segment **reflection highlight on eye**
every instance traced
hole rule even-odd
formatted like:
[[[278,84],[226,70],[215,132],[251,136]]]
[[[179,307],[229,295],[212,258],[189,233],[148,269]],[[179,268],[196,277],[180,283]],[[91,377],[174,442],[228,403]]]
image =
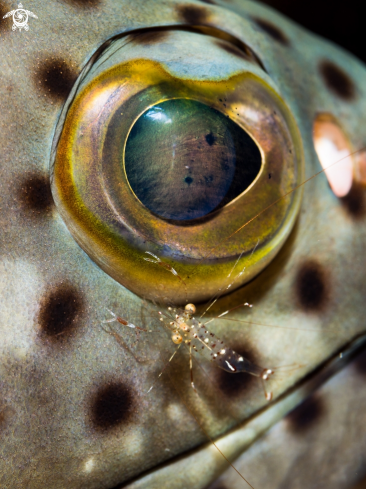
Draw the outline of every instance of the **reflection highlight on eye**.
[[[292,229],[300,205],[301,191],[290,193],[303,179],[303,153],[300,135],[290,111],[269,76],[253,60],[229,55],[212,36],[190,32],[165,30],[162,44],[155,43],[153,51],[144,45],[129,42],[128,36],[113,41],[80,78],[77,91],[67,101],[56,132],[52,180],[52,190],[58,210],[76,241],[105,272],[137,294],[162,302],[185,303],[186,294],[179,281],[162,267],[157,267],[145,261],[146,252],[152,253],[178,272],[187,284],[190,301],[204,301],[219,289],[235,263],[243,272],[233,289],[254,277],[273,259]],[[236,230],[260,213],[242,233]]]
[[[132,190],[143,205],[162,218],[174,220],[188,220],[202,217],[230,202],[244,191],[254,181],[261,167],[261,154],[255,143],[243,129],[220,112],[197,101],[186,99],[174,99],[150,108],[136,120],[128,137],[125,152],[125,168],[127,178]]]
[[[160,107],[155,107],[150,109],[143,115],[146,117],[153,120],[153,121],[157,121],[161,122],[165,124],[169,124],[172,123],[172,119],[168,118],[166,114],[164,113],[164,109]],[[132,133],[135,127],[135,131],[137,123],[135,125],[131,132]],[[131,138],[131,133],[130,136]]]

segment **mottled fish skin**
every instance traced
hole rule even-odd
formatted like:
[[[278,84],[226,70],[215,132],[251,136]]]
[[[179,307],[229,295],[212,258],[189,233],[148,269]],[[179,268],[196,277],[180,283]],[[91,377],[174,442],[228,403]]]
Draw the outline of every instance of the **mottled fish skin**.
[[[354,151],[366,146],[363,120],[366,109],[366,70],[360,62],[341,49],[309,33],[272,10],[249,1],[151,1],[73,0],[43,2],[31,0],[24,6],[39,17],[31,20],[29,32],[11,31],[11,20],[1,18],[16,6],[7,1],[1,1],[0,114],[1,179],[0,184],[0,332],[1,336],[0,363],[0,486],[6,488],[71,488],[106,489],[131,481],[147,471],[207,441],[190,412],[214,438],[246,418],[257,419],[266,407],[276,413],[276,405],[266,404],[260,384],[223,377],[218,370],[208,368],[209,382],[201,374],[200,400],[190,388],[187,356],[182,355],[147,397],[146,393],[172,353],[171,342],[164,337],[143,336],[132,355],[100,327],[107,315],[106,307],[143,326],[149,325],[144,301],[108,276],[77,245],[53,203],[50,187],[50,159],[55,130],[62,107],[81,70],[101,45],[117,35],[141,28],[204,25],[221,29],[249,46],[262,62],[263,67],[291,111],[299,129],[304,150],[306,179],[321,170],[313,145],[312,132],[314,118],[318,112],[330,113],[340,122]],[[324,173],[305,185],[302,205],[295,228],[275,260],[252,282],[222,299],[215,308],[215,314],[244,302],[254,303],[250,321],[292,328],[305,326],[313,331],[245,327],[241,324],[222,320],[215,328],[215,333],[265,367],[294,363],[299,367],[272,382],[275,397],[286,392],[365,331],[365,202],[365,190],[356,186],[350,197],[341,201],[331,192]],[[220,475],[215,468],[204,470],[205,452],[198,463],[186,461],[192,487],[203,487]],[[164,471],[156,487],[186,488],[186,478],[175,474],[173,463],[168,477]],[[332,396],[351,397],[358,385],[336,378]],[[275,460],[278,485],[293,474],[285,461]],[[328,418],[337,425],[348,417],[337,413]],[[236,319],[249,319],[247,310],[237,312]],[[283,438],[272,430],[273,445]],[[309,487],[301,482],[286,487]],[[145,45],[146,52],[155,48],[153,43]],[[241,466],[251,462],[251,452]],[[261,434],[260,423],[253,439]]]
[[[255,488],[277,487],[296,489],[307,487],[326,487],[361,489],[365,488],[365,480],[357,484],[365,475],[365,452],[366,438],[364,430],[360,430],[361,424],[365,423],[365,414],[363,408],[366,394],[365,387],[366,357],[364,351],[350,364],[277,424],[237,460],[236,467],[243,472]],[[241,488],[241,482],[233,471],[229,470],[210,486],[210,489]]]

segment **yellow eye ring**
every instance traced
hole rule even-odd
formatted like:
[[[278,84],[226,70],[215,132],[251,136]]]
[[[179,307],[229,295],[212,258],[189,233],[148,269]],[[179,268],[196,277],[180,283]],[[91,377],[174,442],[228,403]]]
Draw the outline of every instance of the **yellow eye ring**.
[[[299,208],[301,192],[290,193],[302,181],[303,163],[301,140],[295,123],[287,106],[271,85],[267,75],[258,76],[259,69],[242,58],[220,78],[177,76],[170,67],[165,54],[164,63],[160,60],[136,59],[133,52],[126,55],[125,48],[117,43],[110,46],[113,53],[108,57],[108,64],[96,63],[89,75],[85,76],[62,119],[53,168],[52,187],[55,200],[59,210],[75,239],[100,267],[122,284],[142,296],[162,302],[185,303],[189,288],[189,298],[197,303],[209,298],[223,283],[240,256],[242,260],[237,264],[242,273],[235,287],[251,279],[273,259],[291,230]],[[259,148],[262,158],[262,167],[254,182],[241,194],[218,211],[184,226],[155,215],[139,201],[131,188],[124,166],[125,148],[131,128],[147,108],[176,97],[195,100],[224,114],[249,134]],[[172,47],[172,52],[181,49],[180,37],[200,35],[180,32],[174,34],[179,37]],[[146,261],[146,252],[156,257]],[[218,55],[224,56],[219,47],[215,45]],[[289,194],[286,199],[280,198],[285,194]]]

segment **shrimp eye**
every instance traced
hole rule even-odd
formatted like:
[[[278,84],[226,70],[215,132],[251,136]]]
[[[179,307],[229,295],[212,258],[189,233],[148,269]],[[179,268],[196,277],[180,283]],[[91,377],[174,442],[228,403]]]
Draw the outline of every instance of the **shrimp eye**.
[[[53,196],[59,211],[75,240],[105,272],[137,294],[161,302],[185,303],[188,289],[190,299],[197,303],[211,297],[221,286],[236,263],[237,279],[231,290],[254,277],[272,260],[291,231],[299,209],[301,192],[292,192],[303,178],[303,156],[300,136],[295,122],[275,83],[264,70],[249,47],[233,48],[230,41],[197,31],[172,30],[154,31],[154,46],[137,33],[111,40],[87,63],[65,105],[55,132],[51,166]]]
[[[179,344],[182,343],[183,339],[181,335],[177,334],[173,334],[175,335],[172,335],[172,340],[175,344]]]
[[[186,304],[185,307],[185,312],[191,315],[195,314],[196,310],[196,308],[194,304]]]

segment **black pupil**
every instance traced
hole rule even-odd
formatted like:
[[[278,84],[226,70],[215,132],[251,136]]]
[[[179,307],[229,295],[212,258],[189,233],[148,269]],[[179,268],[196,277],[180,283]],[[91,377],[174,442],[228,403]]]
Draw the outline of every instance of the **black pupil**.
[[[258,147],[249,135],[235,123],[222,113],[199,102],[187,99],[174,99],[153,106],[140,116],[133,126],[127,140],[125,154],[125,169],[131,188],[139,200],[151,211],[162,218],[172,220],[187,220],[200,218],[222,207],[239,195],[254,181],[261,168],[261,156]]]

